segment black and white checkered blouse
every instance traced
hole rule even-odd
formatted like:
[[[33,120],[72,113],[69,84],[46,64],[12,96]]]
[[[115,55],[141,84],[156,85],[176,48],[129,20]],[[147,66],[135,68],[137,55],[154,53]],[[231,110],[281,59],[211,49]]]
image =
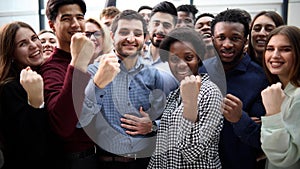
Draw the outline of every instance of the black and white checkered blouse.
[[[156,149],[151,158],[148,168],[163,169],[174,169],[178,168],[182,169],[186,168],[193,169],[220,169],[221,165],[218,153],[218,145],[220,132],[223,124],[223,116],[221,112],[222,94],[216,85],[210,81],[207,74],[203,74],[202,79],[202,83],[198,97],[198,116],[199,120],[195,123],[183,118],[182,114],[184,105],[181,101],[180,92],[179,88],[172,92],[168,97],[166,107],[162,116],[160,125],[157,136]]]

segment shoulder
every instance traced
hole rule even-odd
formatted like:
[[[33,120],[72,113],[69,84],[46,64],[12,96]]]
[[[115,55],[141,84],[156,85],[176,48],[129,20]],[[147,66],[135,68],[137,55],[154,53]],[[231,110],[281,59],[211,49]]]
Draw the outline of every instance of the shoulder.
[[[52,70],[63,70],[67,69],[68,65],[70,64],[71,58],[71,54],[69,53],[56,48],[54,49],[56,49],[49,59],[41,66],[41,73],[44,73],[45,71]]]
[[[219,95],[219,93],[221,98],[222,96],[221,92],[220,90],[216,84],[210,80],[209,75],[205,73],[206,74],[201,74],[202,78],[201,76],[202,83],[201,81],[202,86],[201,84],[201,90],[206,93],[209,92],[209,93],[213,93]]]
[[[217,60],[217,56],[216,56],[203,60],[203,63],[207,64],[211,63],[215,63]]]
[[[14,79],[2,85],[1,86],[2,92],[9,93],[12,91],[23,89],[19,81],[19,79]]]

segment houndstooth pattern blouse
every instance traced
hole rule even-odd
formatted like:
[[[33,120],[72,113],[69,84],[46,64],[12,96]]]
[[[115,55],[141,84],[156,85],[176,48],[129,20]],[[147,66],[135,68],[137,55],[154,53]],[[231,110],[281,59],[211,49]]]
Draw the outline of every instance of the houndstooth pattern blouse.
[[[223,125],[223,116],[221,112],[222,94],[216,85],[209,80],[209,76],[206,74],[202,74],[202,83],[198,97],[198,116],[199,120],[195,123],[189,121],[182,116],[183,110],[183,105],[181,100],[179,88],[169,94],[166,106],[162,116],[160,125],[157,136],[156,149],[151,158],[148,168],[151,169],[174,169],[178,168],[183,169],[187,168],[192,169],[221,169],[221,164],[218,153],[218,149],[219,135]]]

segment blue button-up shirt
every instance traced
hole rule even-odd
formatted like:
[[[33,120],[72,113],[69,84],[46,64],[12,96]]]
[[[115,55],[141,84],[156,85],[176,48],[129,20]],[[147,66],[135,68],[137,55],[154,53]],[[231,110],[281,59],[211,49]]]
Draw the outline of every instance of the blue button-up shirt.
[[[149,114],[151,120],[158,119],[161,115],[165,105],[166,99],[166,95],[172,90],[177,88],[177,86],[166,86],[164,83],[165,80],[159,71],[155,68],[151,66],[143,64],[142,60],[140,57],[132,70],[127,70],[122,62],[120,64],[120,71],[111,83],[110,83],[103,89],[98,88],[91,79],[86,89],[86,99],[85,99],[83,111],[80,118],[80,125],[84,127],[91,123],[92,119],[96,117],[95,123],[96,133],[92,138],[95,137],[96,142],[105,150],[116,154],[124,154],[141,152],[142,156],[150,156],[155,147],[155,137],[139,136],[131,136],[125,133],[126,129],[122,128],[120,118],[122,118],[124,114],[130,114],[141,117],[139,110],[141,106],[145,112]],[[99,63],[94,64],[89,66],[89,71],[92,75],[95,75],[97,71]]]

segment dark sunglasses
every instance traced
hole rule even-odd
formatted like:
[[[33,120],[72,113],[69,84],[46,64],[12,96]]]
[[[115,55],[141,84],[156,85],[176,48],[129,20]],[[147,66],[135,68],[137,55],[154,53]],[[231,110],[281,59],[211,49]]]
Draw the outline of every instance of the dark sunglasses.
[[[100,38],[102,35],[102,31],[96,31],[94,32],[85,32],[86,37],[91,38],[92,34],[95,38]]]

